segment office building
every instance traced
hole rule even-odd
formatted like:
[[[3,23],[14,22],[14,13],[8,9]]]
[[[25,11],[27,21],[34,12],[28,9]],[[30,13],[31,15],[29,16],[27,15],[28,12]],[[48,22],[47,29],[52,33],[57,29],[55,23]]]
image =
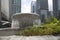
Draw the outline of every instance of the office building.
[[[54,17],[58,18],[59,20],[60,18],[60,0],[53,0],[53,13]]]
[[[53,16],[53,11],[48,11],[48,14],[47,14],[49,18],[52,18]]]
[[[1,25],[1,0],[0,1],[0,27]]]
[[[21,0],[1,0],[1,9],[2,13],[7,17],[4,17],[8,20],[11,20],[12,15],[16,13],[20,13],[21,11]]]
[[[1,20],[1,0],[0,1],[0,22]]]
[[[47,19],[48,7],[48,0],[37,0],[36,5],[36,14],[37,12],[40,16],[41,22],[43,22],[46,17]]]
[[[31,13],[36,13],[36,1],[32,1],[31,4]]]

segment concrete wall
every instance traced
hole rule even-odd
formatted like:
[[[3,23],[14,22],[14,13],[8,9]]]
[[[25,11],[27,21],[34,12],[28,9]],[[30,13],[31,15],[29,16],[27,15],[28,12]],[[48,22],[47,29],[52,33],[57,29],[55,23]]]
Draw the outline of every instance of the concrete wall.
[[[3,12],[5,16],[6,14],[8,20],[9,18],[9,0],[1,0],[1,8],[2,14]]]
[[[0,1],[0,22],[1,22],[1,0]],[[1,24],[1,23],[0,23],[0,24]]]
[[[15,34],[18,30],[9,28],[3,28],[1,29],[0,30],[0,36],[10,36]]]

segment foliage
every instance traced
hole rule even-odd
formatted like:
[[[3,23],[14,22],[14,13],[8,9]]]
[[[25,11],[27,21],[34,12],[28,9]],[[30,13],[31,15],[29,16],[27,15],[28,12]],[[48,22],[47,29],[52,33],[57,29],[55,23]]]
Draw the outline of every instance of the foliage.
[[[52,21],[48,22],[47,24],[46,20],[43,25],[39,26],[41,25],[35,25],[31,27],[33,28],[27,28],[23,30],[16,33],[16,35],[20,35],[29,36],[33,36],[46,35],[53,35],[60,34],[60,20],[58,20],[55,18],[53,18]]]

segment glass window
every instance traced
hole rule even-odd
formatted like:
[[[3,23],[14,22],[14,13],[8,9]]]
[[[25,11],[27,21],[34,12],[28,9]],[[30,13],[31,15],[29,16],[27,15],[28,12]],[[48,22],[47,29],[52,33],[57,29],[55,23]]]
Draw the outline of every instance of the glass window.
[[[13,13],[16,13],[21,12],[21,0],[12,0],[12,9]]]

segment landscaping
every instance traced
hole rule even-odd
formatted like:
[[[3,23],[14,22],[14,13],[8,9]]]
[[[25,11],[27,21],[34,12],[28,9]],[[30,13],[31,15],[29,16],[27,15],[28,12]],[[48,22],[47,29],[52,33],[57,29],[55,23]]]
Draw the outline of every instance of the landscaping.
[[[34,25],[30,28],[27,28],[16,33],[16,35],[20,35],[21,37],[21,35],[26,36],[35,36],[48,35],[56,35],[60,34],[60,20],[59,20],[55,18],[51,19],[53,20],[47,19],[46,19],[42,25]]]

